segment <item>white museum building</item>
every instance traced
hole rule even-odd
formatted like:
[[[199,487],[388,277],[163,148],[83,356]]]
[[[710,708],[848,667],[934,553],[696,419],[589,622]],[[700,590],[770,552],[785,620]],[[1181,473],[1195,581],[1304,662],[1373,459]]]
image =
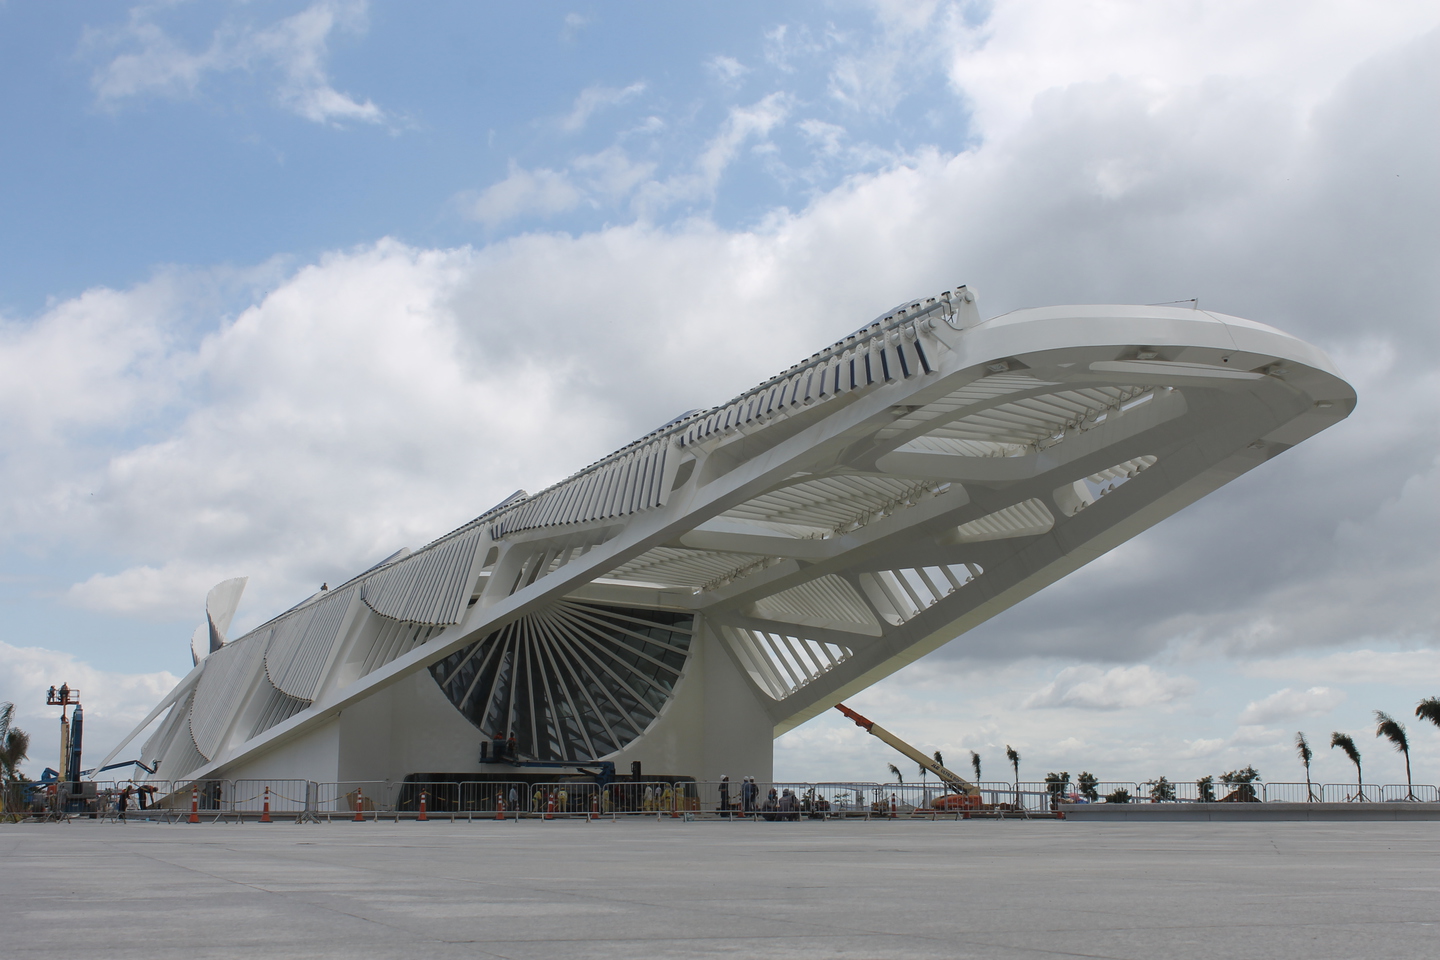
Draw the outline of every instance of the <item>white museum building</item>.
[[[1263,324],[1187,306],[1045,306],[981,320],[972,292],[962,287],[934,298],[910,301],[730,401],[683,415],[546,490],[514,496],[419,550],[403,551],[234,638],[225,636],[245,581],[228,581],[212,591],[194,643],[197,664],[108,760],[135,741],[157,781],[205,778],[397,781],[419,773],[505,778],[516,768],[480,759],[482,739],[514,736],[517,759],[575,764],[603,761],[707,781],[725,773],[771,779],[773,739],[944,644],[1237,477],[1351,414],[1356,395],[1320,350]]]

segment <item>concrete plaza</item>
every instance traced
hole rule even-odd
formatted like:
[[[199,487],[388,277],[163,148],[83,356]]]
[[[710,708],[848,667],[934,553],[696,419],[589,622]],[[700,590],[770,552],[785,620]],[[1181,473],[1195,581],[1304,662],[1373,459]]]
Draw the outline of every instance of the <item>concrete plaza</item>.
[[[1266,960],[1431,956],[1440,930],[1440,825],[1433,823],[1102,823],[1031,821],[793,823],[646,821],[628,822],[233,824],[0,824],[0,953],[9,959],[51,956],[143,958],[504,958],[757,957],[1195,958],[1260,957]]]

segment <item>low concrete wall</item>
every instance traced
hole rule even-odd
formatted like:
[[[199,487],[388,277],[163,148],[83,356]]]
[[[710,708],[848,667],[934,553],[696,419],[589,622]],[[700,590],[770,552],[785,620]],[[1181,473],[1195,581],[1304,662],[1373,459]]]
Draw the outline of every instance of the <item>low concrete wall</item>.
[[[1233,803],[1143,802],[1123,804],[1060,804],[1059,808],[1066,818],[1073,820],[1119,822],[1186,821],[1394,821],[1440,820],[1440,803],[1395,802],[1391,803]]]

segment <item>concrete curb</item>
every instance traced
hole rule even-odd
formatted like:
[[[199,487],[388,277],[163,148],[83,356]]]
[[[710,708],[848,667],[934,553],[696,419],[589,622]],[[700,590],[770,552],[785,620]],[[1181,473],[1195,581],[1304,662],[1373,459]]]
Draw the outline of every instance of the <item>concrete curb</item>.
[[[1105,822],[1192,821],[1404,821],[1440,820],[1440,803],[1395,802],[1391,803],[1219,803],[1144,802],[1123,804],[1060,804],[1059,808],[1067,820]]]

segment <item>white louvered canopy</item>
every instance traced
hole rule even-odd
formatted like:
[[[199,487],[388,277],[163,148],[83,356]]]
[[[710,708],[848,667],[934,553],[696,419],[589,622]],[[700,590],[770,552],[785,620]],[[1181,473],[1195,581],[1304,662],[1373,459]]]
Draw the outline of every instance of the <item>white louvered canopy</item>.
[[[313,700],[322,678],[321,671],[329,656],[337,639],[341,623],[350,605],[353,592],[353,588],[338,590],[286,617],[276,625],[265,652],[264,659],[267,678],[280,691],[296,699]]]
[[[1355,395],[1320,351],[1271,328],[1193,308],[1114,306],[1041,307],[983,321],[964,288],[904,304],[735,398],[681,416],[535,495],[519,493],[410,555],[396,554],[210,653],[145,744],[145,757],[163,760],[171,777],[236,763],[311,728],[397,679],[426,670],[458,714],[489,735],[513,724],[531,756],[570,761],[612,756],[643,740],[684,687],[694,650],[725,660],[777,734],[947,642],[1201,496],[1346,417]]]

